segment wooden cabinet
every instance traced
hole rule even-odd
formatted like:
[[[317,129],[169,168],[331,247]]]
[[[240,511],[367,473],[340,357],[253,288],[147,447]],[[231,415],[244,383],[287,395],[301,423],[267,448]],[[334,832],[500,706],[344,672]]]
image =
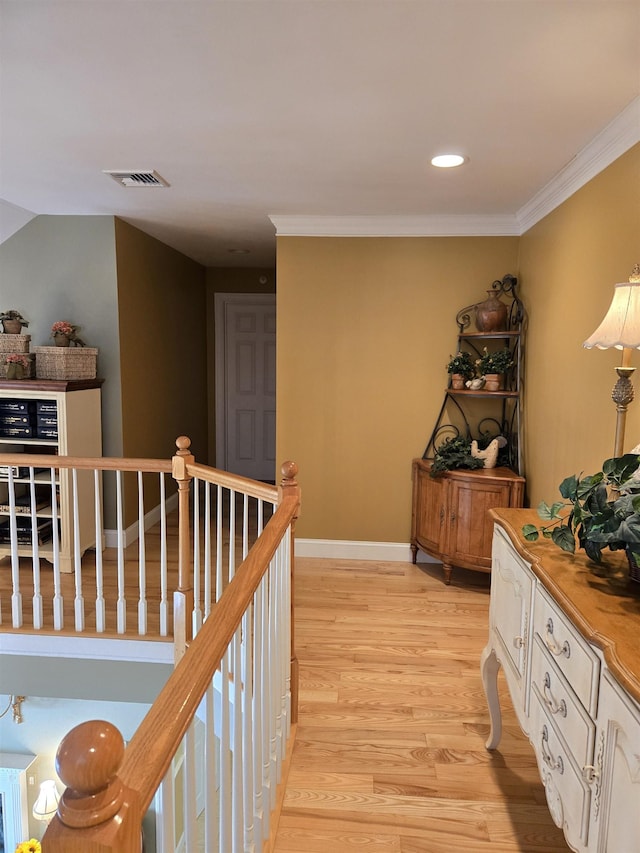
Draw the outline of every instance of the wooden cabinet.
[[[15,506],[24,500],[24,505],[16,515],[17,523],[23,532],[17,535],[17,556],[31,556],[33,552],[31,515],[32,507],[32,482],[39,536],[38,556],[54,561],[54,543],[57,538],[60,571],[72,572],[75,548],[82,553],[95,545],[95,514],[92,473],[88,471],[78,472],[74,483],[72,470],[55,471],[53,477],[51,468],[32,468],[29,455],[102,456],[101,419],[101,380],[38,380],[0,381],[0,531],[5,531],[0,538],[0,559],[11,555],[12,551],[9,523],[11,498]],[[11,477],[1,455],[10,453],[21,455],[25,463],[12,466]],[[77,504],[77,531],[73,521],[73,502]]]
[[[589,567],[586,555],[567,555],[548,542],[525,543],[520,532],[523,523],[533,522],[535,514],[528,510],[496,510],[488,644],[482,654],[482,676],[490,713],[491,729],[486,748],[497,749],[501,736],[501,718],[496,676],[501,666],[521,727],[528,736],[536,756],[551,815],[572,849],[581,853],[637,853],[640,834],[640,674],[637,653],[637,638],[640,634],[640,595],[621,580],[629,572],[621,555],[612,555],[612,562],[620,568],[613,581],[596,576]]]
[[[491,549],[493,525],[489,510],[498,507],[522,507],[524,495],[524,479],[507,468],[450,471],[435,477],[430,476],[431,462],[416,458],[413,462],[413,504],[411,546],[414,564],[420,549],[442,561],[445,583],[450,583],[452,566],[487,572],[491,571]]]

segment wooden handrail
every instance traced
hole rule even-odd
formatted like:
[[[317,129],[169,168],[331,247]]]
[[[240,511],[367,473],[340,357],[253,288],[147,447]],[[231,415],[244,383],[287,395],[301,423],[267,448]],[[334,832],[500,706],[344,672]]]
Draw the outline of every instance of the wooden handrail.
[[[79,457],[39,454],[19,454],[2,453],[2,466],[13,466],[26,467],[101,470],[116,470],[149,473],[172,473],[172,460],[137,458],[97,457]]]
[[[256,481],[237,475],[230,474],[222,470],[209,467],[196,463],[187,463],[186,468],[189,475],[242,493],[254,498],[273,502],[277,501],[278,491],[276,486]]]
[[[300,504],[300,494],[295,478],[298,468],[293,462],[282,465],[281,502],[219,600],[212,608],[209,616],[179,662],[125,750],[121,765],[114,776],[112,761],[106,759],[96,765],[98,776],[74,773],[60,764],[60,752],[57,758],[59,775],[64,779],[72,778],[81,789],[66,790],[61,801],[63,806],[50,824],[44,839],[44,851],[51,853],[140,853],[140,821],[158,789],[235,632],[288,528],[294,524]],[[85,823],[85,830],[65,825],[65,803],[68,813],[82,811],[82,801],[102,793],[102,798],[112,803],[118,791],[123,791],[121,808],[109,819]],[[67,737],[62,762],[78,743],[82,746],[91,735],[87,728],[94,724],[90,721],[75,728]],[[297,686],[292,685],[292,696],[297,694]]]

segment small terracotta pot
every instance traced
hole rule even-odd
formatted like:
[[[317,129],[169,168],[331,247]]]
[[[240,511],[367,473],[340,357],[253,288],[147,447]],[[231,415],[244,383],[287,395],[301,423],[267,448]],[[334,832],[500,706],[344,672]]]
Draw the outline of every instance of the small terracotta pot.
[[[4,333],[11,334],[21,334],[22,326],[22,321],[15,319],[6,319],[2,321]]]
[[[464,389],[465,385],[465,380],[463,375],[455,373],[451,375],[451,388],[454,390],[460,390]]]
[[[55,346],[60,347],[70,347],[70,338],[66,335],[59,332],[54,334],[54,342]]]
[[[497,391],[502,390],[504,378],[504,374],[485,374],[484,377],[485,381],[484,390],[489,391]]]

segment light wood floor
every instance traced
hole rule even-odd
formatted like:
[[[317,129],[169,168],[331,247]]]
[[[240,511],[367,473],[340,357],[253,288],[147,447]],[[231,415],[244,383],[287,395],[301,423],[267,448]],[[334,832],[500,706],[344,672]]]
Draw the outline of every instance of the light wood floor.
[[[452,586],[442,584],[440,567],[421,568],[410,564],[298,559],[296,566],[296,636],[301,678],[299,724],[274,853],[505,853],[512,850],[551,853],[569,850],[549,814],[531,746],[521,733],[503,682],[504,735],[498,752],[487,753],[488,717],[479,671],[479,658],[488,633],[489,576],[455,570]]]

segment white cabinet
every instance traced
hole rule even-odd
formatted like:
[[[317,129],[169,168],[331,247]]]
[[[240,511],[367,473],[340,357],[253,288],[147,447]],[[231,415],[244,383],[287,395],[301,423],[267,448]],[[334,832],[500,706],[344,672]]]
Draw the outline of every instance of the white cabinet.
[[[496,749],[501,736],[497,675],[501,665],[519,721],[533,746],[551,814],[556,824],[563,829],[568,845],[580,853],[637,853],[640,848],[640,669],[630,637],[640,637],[640,590],[619,588],[595,589],[588,565],[579,555],[570,558],[548,543],[531,546],[518,535],[523,523],[530,521],[530,510],[495,510],[489,640],[482,657],[482,675],[491,718],[491,732],[486,748]]]
[[[0,381],[0,559],[11,555],[11,538],[9,532],[10,505],[12,500],[19,510],[16,514],[17,550],[19,556],[31,556],[33,552],[31,523],[32,491],[35,496],[36,516],[39,533],[38,555],[50,561],[54,559],[54,544],[57,537],[60,570],[66,573],[73,570],[73,556],[77,547],[81,553],[95,545],[95,515],[92,474],[88,471],[77,472],[75,484],[71,470],[54,471],[44,465],[32,466],[33,456],[81,456],[98,457],[102,455],[101,418],[101,380],[38,380],[8,381]],[[19,460],[14,457],[11,465],[12,473],[10,482],[7,460],[2,459],[3,454],[20,454]],[[74,505],[77,506],[77,529],[74,523]],[[34,467],[33,486],[30,471]]]

